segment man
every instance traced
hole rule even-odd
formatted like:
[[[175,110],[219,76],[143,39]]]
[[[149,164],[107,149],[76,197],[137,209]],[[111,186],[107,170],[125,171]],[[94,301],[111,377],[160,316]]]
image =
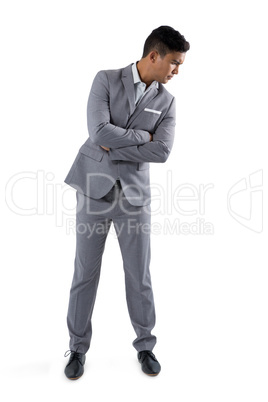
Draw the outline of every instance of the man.
[[[99,280],[102,256],[111,221],[115,226],[123,261],[125,280],[127,305],[131,321],[137,336],[133,343],[143,372],[149,375],[157,375],[161,369],[160,365],[152,351],[156,343],[156,338],[151,332],[155,324],[155,309],[149,269],[150,259],[150,189],[149,162],[163,163],[167,160],[173,144],[175,127],[175,98],[162,86],[177,74],[190,45],[179,32],[168,26],[161,26],[153,31],[145,42],[143,55],[140,61],[122,69],[101,71],[95,77],[89,96],[87,108],[87,118],[89,137],[81,147],[64,182],[77,189],[75,269],[71,288],[67,320],[70,337],[69,361],[65,369],[66,376],[70,379],[80,378],[84,371],[85,355],[89,348],[92,334],[91,319]]]

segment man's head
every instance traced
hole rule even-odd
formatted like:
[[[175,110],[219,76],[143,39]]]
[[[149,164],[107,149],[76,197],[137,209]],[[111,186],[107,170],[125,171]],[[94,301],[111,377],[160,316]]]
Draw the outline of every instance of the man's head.
[[[168,53],[178,52],[181,53],[186,53],[190,49],[190,45],[180,33],[171,27],[167,26],[161,26],[153,31],[146,40],[144,46],[143,54],[143,58],[147,56],[151,51],[156,50],[163,59]]]
[[[179,65],[183,63],[185,58],[185,53],[190,49],[190,45],[180,33],[171,27],[167,26],[161,26],[153,31],[146,40],[144,46],[142,58],[139,65],[147,68],[143,71],[145,75],[144,77],[148,82],[154,80],[165,84],[168,80],[172,78],[174,74],[178,74]]]

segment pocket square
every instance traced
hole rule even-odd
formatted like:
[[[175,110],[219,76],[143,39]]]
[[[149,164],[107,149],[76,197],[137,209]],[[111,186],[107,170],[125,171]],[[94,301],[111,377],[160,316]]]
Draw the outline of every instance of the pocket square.
[[[152,113],[159,114],[159,115],[163,112],[160,111],[146,108],[145,107],[144,111]]]

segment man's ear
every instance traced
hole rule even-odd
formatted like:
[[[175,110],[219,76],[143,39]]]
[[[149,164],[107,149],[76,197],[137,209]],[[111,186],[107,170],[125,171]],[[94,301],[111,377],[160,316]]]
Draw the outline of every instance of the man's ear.
[[[155,63],[159,55],[159,54],[158,52],[154,50],[155,51],[151,51],[149,55],[149,60],[153,63]]]

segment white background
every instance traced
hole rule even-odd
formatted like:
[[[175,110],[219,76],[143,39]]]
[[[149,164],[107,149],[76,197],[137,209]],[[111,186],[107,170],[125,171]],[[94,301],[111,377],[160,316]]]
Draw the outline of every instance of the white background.
[[[266,219],[267,189],[267,81],[267,21],[264,1],[116,1],[25,1],[1,1],[1,185],[2,189],[1,206],[2,265],[1,274],[1,393],[5,393],[5,401],[87,400],[146,401],[267,401],[267,338],[267,223]],[[64,180],[80,146],[87,139],[86,104],[92,81],[98,70],[124,67],[140,59],[145,38],[159,25],[169,25],[180,31],[192,45],[179,74],[166,87],[177,99],[177,130],[172,154],[165,164],[151,164],[151,183],[164,189],[160,208],[152,219],[163,229],[152,235],[152,253],[151,270],[157,313],[157,324],[154,332],[159,339],[154,351],[162,366],[162,373],[156,378],[147,377],[141,372],[132,343],[135,337],[126,308],[122,262],[117,240],[111,232],[107,240],[98,295],[93,317],[93,337],[83,377],[75,382],[67,381],[63,372],[68,359],[62,357],[68,348],[66,317],[74,261],[75,237],[70,225],[74,223],[75,191],[65,184]],[[176,187],[188,185],[189,201],[180,201],[180,212],[175,203]],[[201,185],[212,185],[205,195],[204,211],[199,210],[202,201],[197,192]],[[230,197],[229,190],[238,182],[245,190]],[[206,235],[198,225],[202,220],[214,230]],[[165,231],[169,222],[180,223],[173,231]],[[249,187],[249,176],[254,173],[251,184],[258,187]],[[172,174],[172,187],[166,186]],[[228,208],[228,193],[233,213]]]

